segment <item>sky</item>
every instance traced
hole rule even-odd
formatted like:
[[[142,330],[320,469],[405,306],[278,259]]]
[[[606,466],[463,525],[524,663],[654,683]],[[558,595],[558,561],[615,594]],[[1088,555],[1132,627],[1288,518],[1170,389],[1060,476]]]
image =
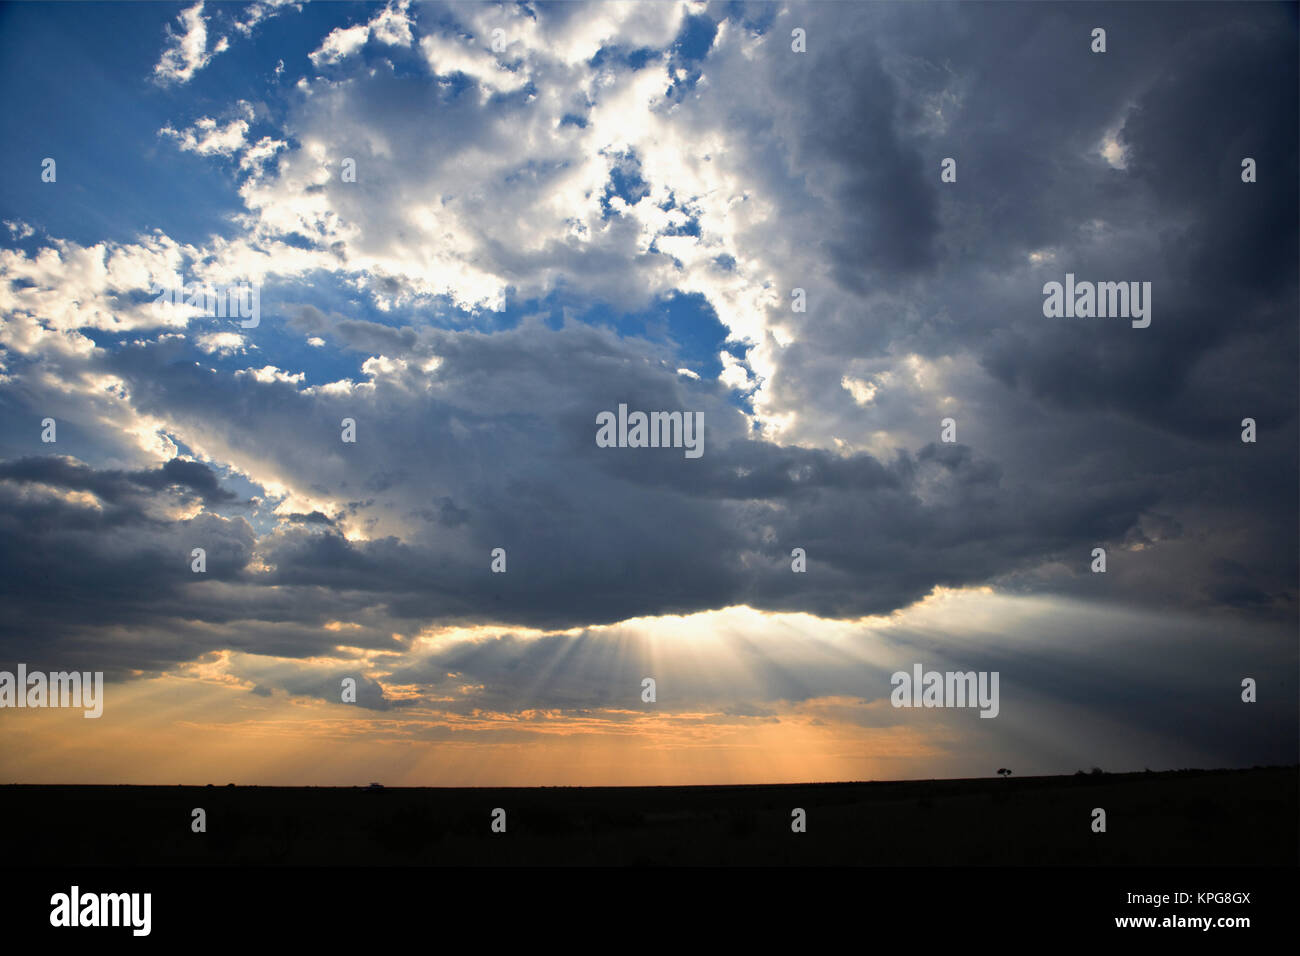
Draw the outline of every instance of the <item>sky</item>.
[[[66,708],[0,708],[0,782],[315,785],[671,785],[929,778],[1292,764],[1297,756],[1297,181],[1297,8],[1295,4],[761,3],[736,2],[6,3],[0,13],[0,670],[104,672],[103,716]],[[893,674],[923,670],[999,674],[998,709],[895,707]],[[704,427],[698,458],[677,447],[602,447],[597,419],[619,408],[695,415]],[[1136,282],[1151,320],[1047,315],[1045,284]],[[256,323],[186,300],[200,286],[257,289]]]

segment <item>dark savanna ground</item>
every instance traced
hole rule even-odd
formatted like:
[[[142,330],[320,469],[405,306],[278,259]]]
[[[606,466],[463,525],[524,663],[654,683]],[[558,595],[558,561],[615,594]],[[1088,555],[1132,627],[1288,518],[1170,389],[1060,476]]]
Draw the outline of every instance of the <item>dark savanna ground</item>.
[[[9,859],[76,865],[196,864],[467,865],[835,864],[840,865],[1294,865],[1297,860],[1297,767],[1225,771],[1194,771],[1024,778],[729,787],[470,789],[67,786],[1,786],[0,805]],[[491,812],[496,806],[507,810],[507,833],[491,833]],[[1094,806],[1107,810],[1107,833],[1093,833],[1090,826]],[[207,833],[191,832],[191,811],[198,806],[207,812]],[[791,809],[807,810],[807,833],[791,833]]]

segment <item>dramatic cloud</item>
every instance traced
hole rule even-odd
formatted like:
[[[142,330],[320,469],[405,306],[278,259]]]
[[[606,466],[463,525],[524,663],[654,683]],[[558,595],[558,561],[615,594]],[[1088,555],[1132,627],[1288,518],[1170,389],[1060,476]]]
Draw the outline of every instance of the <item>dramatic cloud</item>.
[[[337,707],[340,680],[355,675],[362,710],[434,727],[547,710],[563,720],[627,723],[644,675],[672,686],[670,712],[873,729],[905,725],[887,704],[888,674],[922,655],[961,663],[964,648],[1008,676],[996,743],[1059,770],[1120,723],[1141,729],[1124,762],[1281,760],[1294,736],[1272,724],[1248,747],[1240,715],[1170,701],[1183,681],[1232,701],[1241,676],[1294,673],[1297,614],[1297,60],[1294,10],[1262,5],[543,3],[394,3],[324,6],[266,24],[287,2],[150,13],[164,39],[148,109],[113,145],[139,167],[111,196],[87,188],[72,154],[34,199],[6,197],[0,245],[0,519],[5,541],[0,660],[99,668],[121,678],[210,682],[275,708],[286,698]],[[1071,274],[1081,281],[1151,283],[1150,320],[1046,317],[1043,288]],[[597,446],[597,415],[620,408],[703,415],[703,450]],[[216,309],[204,290],[255,285],[257,316]],[[974,732],[958,723],[908,744],[933,757]],[[1087,722],[1088,742],[1054,750],[1044,733]],[[888,641],[909,614],[925,617],[894,656]],[[1212,633],[1248,634],[1249,655],[1218,648]],[[52,229],[88,207],[109,209],[77,230]],[[73,141],[58,117],[44,117],[52,143]],[[1105,21],[1109,51],[1090,51],[1091,28]],[[995,622],[978,630],[960,616],[978,606]]]

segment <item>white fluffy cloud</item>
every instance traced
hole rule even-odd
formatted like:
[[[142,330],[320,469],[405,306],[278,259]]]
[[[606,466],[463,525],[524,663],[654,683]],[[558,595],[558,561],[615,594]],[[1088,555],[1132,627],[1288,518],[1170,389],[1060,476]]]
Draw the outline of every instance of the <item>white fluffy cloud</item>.
[[[200,118],[189,128],[179,132],[169,125],[159,131],[159,135],[174,140],[180,150],[195,153],[201,156],[230,156],[246,147],[246,139],[254,113],[252,105],[241,101],[234,110],[238,115],[224,126],[220,125],[217,120],[209,117]]]
[[[339,63],[360,51],[369,40],[392,46],[410,46],[412,42],[411,23],[409,16],[409,0],[402,0],[390,4],[365,23],[335,29],[326,36],[320,47],[308,56],[316,67]]]
[[[212,48],[208,49],[208,20],[203,15],[204,3],[200,2],[182,11],[177,18],[179,32],[167,26],[167,45],[154,69],[154,79],[163,84],[185,84],[215,56],[229,48],[228,38],[221,37]]]

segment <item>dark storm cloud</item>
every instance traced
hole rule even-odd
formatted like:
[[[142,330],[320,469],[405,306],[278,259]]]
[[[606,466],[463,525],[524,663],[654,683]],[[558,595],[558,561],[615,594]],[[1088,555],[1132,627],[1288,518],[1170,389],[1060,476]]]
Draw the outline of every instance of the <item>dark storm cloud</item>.
[[[435,396],[393,414],[385,385],[362,411],[372,477],[394,503],[427,489],[450,489],[466,519],[449,525],[457,535],[407,528],[405,541],[390,537],[355,543],[338,534],[283,533],[267,544],[268,584],[333,588],[380,596],[400,617],[511,621],[543,627],[608,622],[634,615],[701,610],[743,600],[756,606],[842,615],[888,611],[921,597],[935,585],[972,583],[1082,542],[1123,535],[1155,496],[1143,489],[1082,490],[1065,503],[1032,487],[1004,488],[999,468],[963,447],[933,445],[884,463],[864,454],[849,456],[741,439],[743,422],[712,388],[691,384],[649,360],[648,348],[581,326],[555,333],[528,326],[487,337],[431,332],[427,342],[441,358]],[[639,408],[705,408],[707,454],[693,462],[674,450],[599,449],[594,444],[594,412],[622,401]],[[790,548],[805,547],[816,572],[805,579],[789,573]],[[496,546],[508,550],[508,574],[488,574],[489,552]],[[285,432],[272,408],[252,416],[277,435]],[[475,422],[469,436],[458,437],[454,423]],[[337,473],[353,488],[359,479],[349,468]],[[330,493],[342,490],[322,480],[317,486]]]
[[[840,185],[818,212],[817,227],[835,252],[832,276],[848,294],[887,290],[909,275],[908,297],[919,321],[862,321],[860,310],[847,308],[804,323],[776,387],[794,390],[813,356],[872,355],[907,347],[928,355],[972,352],[999,380],[1067,409],[1091,408],[1136,417],[1187,438],[1203,440],[1239,422],[1238,407],[1250,407],[1269,428],[1295,418],[1296,328],[1297,90],[1295,17],[1285,7],[1145,4],[933,5],[860,11],[829,4],[796,8],[790,23],[808,21],[817,40],[813,69],[800,69],[798,57],[776,57],[780,83],[792,100],[818,104],[791,133],[791,162]],[[1113,322],[1044,320],[1041,284],[1068,271],[1081,278],[1144,279],[1155,282],[1155,325],[1139,334]],[[1103,136],[1112,131],[1127,150],[1127,170],[1111,169],[1097,153]],[[1249,154],[1269,176],[1250,186],[1240,181],[1240,162]],[[1057,253],[1051,264],[1026,272],[1026,254],[1046,247]],[[1089,33],[1098,24],[1108,29],[1108,53],[1090,52]],[[940,184],[939,163],[946,156],[958,160],[958,182]],[[1080,236],[1095,222],[1104,222],[1112,238],[1099,245]],[[803,191],[792,189],[791,220]],[[845,29],[843,21],[857,17],[863,29]]]
[[[196,546],[206,549],[207,581],[230,581],[238,576],[254,546],[255,534],[243,518],[228,519],[204,512],[188,520],[171,520],[150,506],[176,504],[182,496],[144,489],[133,478],[149,479],[154,473],[98,472],[65,459],[29,459],[5,465],[0,482],[0,590],[6,610],[0,625],[5,660],[84,661],[76,666],[108,663],[108,669],[147,667],[192,658],[196,647],[142,635],[123,646],[117,625],[149,627],[170,618],[229,617],[234,609],[189,602],[184,595],[199,577],[191,569],[191,552]],[[37,483],[96,495],[94,503],[41,493],[32,487]],[[215,494],[219,490],[186,468],[177,473]]]
[[[318,511],[314,511],[310,513],[293,513],[286,516],[284,519],[294,524],[323,525],[333,525],[333,521],[329,517]]]
[[[1161,68],[1145,87],[1132,90],[1117,138],[1127,149],[1127,169],[1112,175],[1126,184],[1118,188],[1065,180],[1047,185],[1048,195],[1069,195],[1077,215],[1105,218],[1119,230],[1153,220],[1164,225],[1145,230],[1149,245],[1133,249],[1121,238],[1115,255],[1057,256],[1056,269],[1091,276],[1154,280],[1155,316],[1148,341],[1040,322],[987,352],[988,366],[1001,378],[1065,406],[1091,405],[1118,410],[1196,440],[1233,430],[1247,407],[1264,428],[1276,429],[1295,418],[1297,141],[1294,117],[1298,114],[1294,26],[1286,29],[1286,11],[1280,7],[1223,17],[1148,48]],[[1269,176],[1254,184],[1241,183],[1241,160],[1250,155]],[[1126,21],[1122,16],[1111,33],[1120,33]]]
[[[258,543],[249,521],[204,512],[184,520],[168,516],[171,510],[202,494],[222,504],[235,496],[221,489],[214,474],[202,463],[174,461],[155,470],[129,472],[94,469],[66,457],[41,457],[0,464],[0,597],[6,610],[0,625],[0,661],[74,665],[119,674],[135,669],[153,672],[224,647],[289,657],[307,655],[338,641],[322,641],[320,628],[329,618],[345,614],[365,622],[364,600],[305,589],[290,594],[258,585],[248,566]],[[366,646],[392,646],[387,619],[382,628],[367,626],[347,633],[350,644]],[[201,575],[192,570],[192,549],[204,548],[206,569]],[[320,525],[324,515],[293,515],[289,524]],[[66,491],[94,497],[67,497]]]
[[[221,377],[172,359],[169,343],[116,355],[112,370],[129,381],[144,413],[155,403],[179,423],[193,416],[289,463],[326,496],[367,487],[385,489],[355,505],[358,515],[379,524],[396,520],[404,533],[350,542],[320,512],[288,514],[279,531],[255,541],[249,524],[206,514],[181,522],[149,517],[138,503],[117,515],[63,500],[8,511],[9,595],[18,609],[8,633],[16,640],[41,620],[48,652],[85,622],[136,624],[171,619],[218,624],[217,630],[179,627],[174,659],[221,645],[297,657],[340,641],[317,630],[328,617],[375,613],[375,627],[344,642],[383,647],[383,621],[503,621],[549,628],[611,622],[634,616],[698,611],[737,603],[839,616],[891,611],[923,596],[936,584],[972,584],[1097,539],[1123,535],[1152,498],[1140,488],[1083,491],[1064,504],[1031,487],[1007,488],[997,465],[960,446],[932,445],[882,461],[742,439],[744,420],[717,386],[687,381],[655,360],[657,348],[582,325],[555,331],[529,323],[487,337],[429,330],[420,344],[442,359],[429,392],[409,392],[403,380],[381,380],[373,392],[342,396],[308,395],[285,383]],[[600,449],[594,444],[595,413],[624,401],[641,408],[704,409],[706,455],[690,461],[677,449]],[[171,468],[132,477],[56,460],[7,465],[7,490],[40,480],[116,496],[123,484],[143,493],[167,480],[219,494],[196,470]],[[357,447],[339,444],[336,423],[347,413],[360,421]],[[201,580],[189,570],[190,548],[208,549],[208,575]],[[790,573],[790,550],[807,549],[809,574]],[[490,573],[490,551],[506,548],[508,573]],[[422,500],[433,521],[409,522]],[[267,568],[249,570],[254,545]]]
[[[787,58],[780,43],[772,51],[774,71],[760,78],[768,97],[818,105],[794,112],[785,151],[791,169],[817,171],[801,182],[769,173],[785,227],[808,247],[854,250],[834,257],[827,285],[814,272],[827,258],[791,256],[788,285],[808,287],[808,317],[784,316],[797,341],[778,352],[771,384],[778,408],[821,409],[847,433],[864,414],[839,385],[847,360],[882,363],[901,353],[974,359],[992,380],[954,382],[955,414],[977,455],[1002,467],[1008,489],[1032,484],[1064,503],[1118,480],[1192,530],[1187,542],[1160,553],[1169,566],[1155,588],[1146,569],[1124,594],[1130,600],[1168,600],[1178,579],[1187,584],[1177,600],[1225,602],[1294,614],[1296,577],[1297,217],[1297,39],[1294,7],[1252,5],[1054,4],[795,6],[774,32],[806,26],[811,52]],[[1155,318],[1147,330],[1114,320],[1051,320],[1042,315],[1042,284],[1070,272],[1082,279],[1152,281]],[[919,437],[933,435],[940,413],[898,406],[885,387],[872,407],[893,412],[890,424]],[[865,168],[890,169],[894,189],[867,196]],[[1204,559],[1205,551],[1231,552],[1239,584],[1219,580],[1225,566]],[[1266,438],[1245,447],[1237,439],[1242,417],[1254,417]],[[1123,149],[1125,168],[1112,168],[1099,151],[1108,134]],[[1240,176],[1242,157],[1253,157],[1270,176],[1245,185]],[[1095,55],[1088,46],[1094,26],[1107,29],[1108,51]],[[957,159],[957,183],[940,183],[940,160]],[[871,246],[887,237],[895,243],[889,256]],[[873,83],[859,60],[881,64]],[[923,198],[914,195],[917,170],[923,173]],[[1072,578],[1065,590],[1091,586]]]
[[[233,501],[238,496],[221,487],[217,475],[207,466],[200,462],[172,459],[157,469],[128,472],[120,471],[97,471],[77,461],[64,457],[47,456],[25,458],[12,462],[0,462],[0,480],[39,483],[69,490],[90,492],[103,502],[111,504],[125,504],[149,492],[172,488],[180,489],[210,505]]]
[[[384,693],[382,685],[354,669],[313,665],[300,662],[270,662],[255,658],[243,658],[232,667],[231,672],[236,676],[257,682],[251,692],[260,696],[273,696],[275,690],[280,690],[294,696],[309,697],[336,703],[341,703],[345,680],[349,679],[355,682],[355,699],[348,702],[366,710],[383,712],[410,706],[414,701],[388,698]]]

